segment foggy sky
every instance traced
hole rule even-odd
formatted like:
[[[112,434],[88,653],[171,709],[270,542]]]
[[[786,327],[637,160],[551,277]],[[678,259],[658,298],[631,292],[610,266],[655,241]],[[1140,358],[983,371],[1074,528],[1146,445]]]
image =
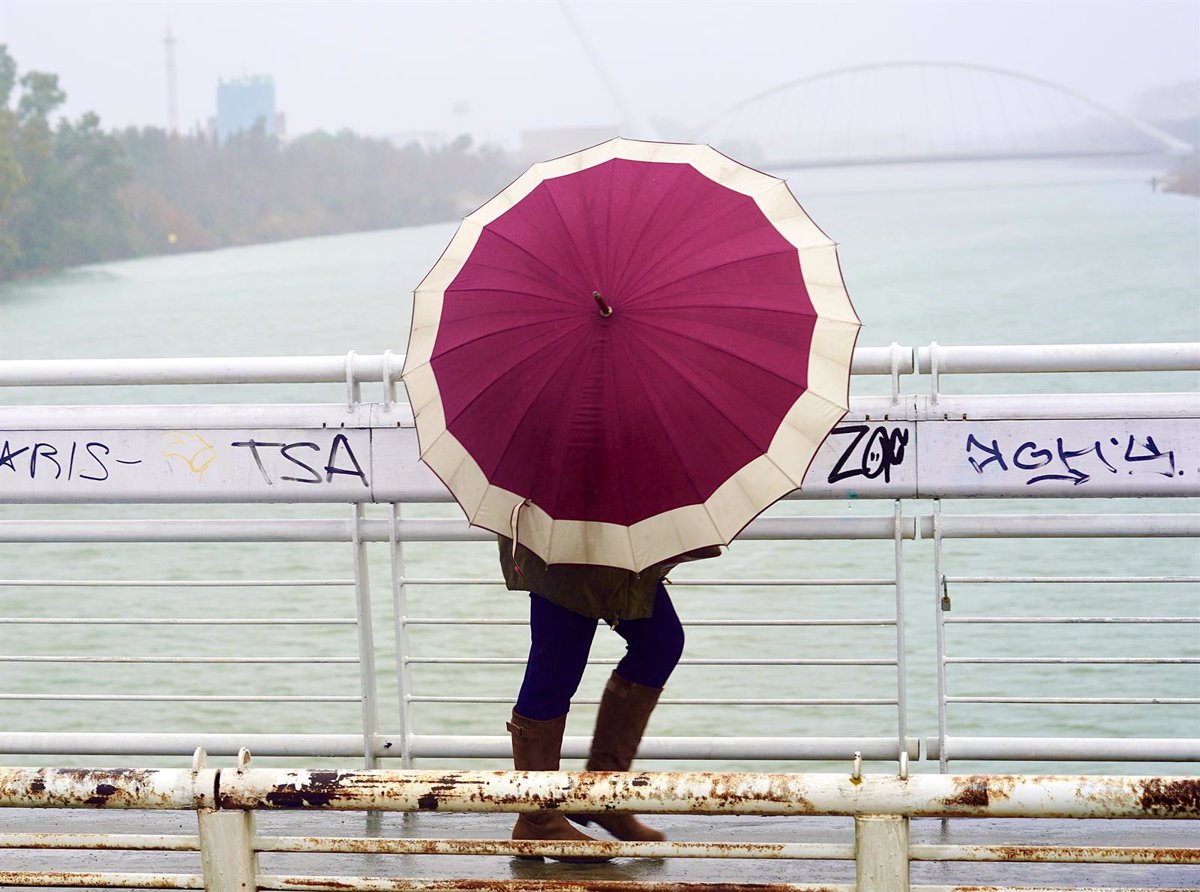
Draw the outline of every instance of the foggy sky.
[[[66,115],[96,110],[106,127],[165,126],[167,118],[164,36],[169,26],[175,35],[180,128],[184,130],[214,114],[217,79],[258,73],[272,75],[289,134],[346,128],[375,136],[421,131],[464,132],[509,144],[525,128],[616,124],[622,116],[605,77],[641,121],[663,115],[692,125],[759,91],[799,77],[855,64],[904,60],[939,60],[992,65],[1044,78],[1122,110],[1144,89],[1200,78],[1200,2],[1190,0],[997,2],[993,0],[788,2],[605,2],[569,0],[567,13],[559,2],[196,2],[192,0],[0,0],[0,37],[23,70],[55,71],[69,96]],[[567,16],[572,13],[605,71],[598,72]]]

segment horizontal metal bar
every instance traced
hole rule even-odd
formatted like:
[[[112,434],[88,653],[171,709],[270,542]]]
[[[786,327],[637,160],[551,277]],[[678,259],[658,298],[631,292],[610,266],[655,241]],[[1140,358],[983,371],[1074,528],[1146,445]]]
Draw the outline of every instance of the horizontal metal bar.
[[[344,542],[354,541],[351,521],[285,518],[247,520],[225,519],[0,520],[0,543],[7,542]],[[824,517],[820,516],[759,517],[738,534],[740,540],[804,539],[811,540],[892,539],[896,528],[893,516]],[[409,542],[495,541],[495,533],[469,526],[464,519],[399,519],[397,529],[398,540]],[[367,542],[391,542],[390,521],[368,518],[361,523],[361,540]],[[902,538],[913,539],[916,535],[916,518],[908,517],[901,520]]]
[[[1087,847],[1081,846],[928,845],[917,844],[909,846],[909,858],[914,861],[1029,862],[1052,863],[1114,863],[1137,864],[1200,864],[1200,849],[1188,848]]]
[[[353,618],[191,618],[135,617],[120,618],[110,617],[23,617],[5,616],[0,618],[0,624],[67,625],[246,625],[262,626],[329,625],[355,625],[357,621]]]
[[[84,702],[255,702],[310,703],[323,702],[358,703],[362,701],[360,696],[311,695],[307,696],[275,695],[193,695],[171,694],[119,694],[115,693],[95,694],[20,694],[0,693],[0,701],[25,701],[44,702],[61,701]]]
[[[694,705],[787,706],[849,705],[870,706],[886,706],[897,705],[897,698],[662,698],[657,701],[659,705]],[[512,696],[460,696],[410,695],[405,698],[407,702],[476,704],[497,703],[507,704],[512,702]],[[578,704],[599,704],[599,698],[572,698],[572,702]],[[0,699],[5,699],[4,695],[0,695]]]
[[[356,383],[379,383],[383,379],[386,354],[355,354],[351,356],[223,357],[131,359],[100,359],[10,360],[0,361],[0,386],[77,386],[110,385],[346,383],[348,379]],[[892,373],[893,351],[886,347],[860,347],[855,349],[851,369],[853,375],[883,375]],[[914,368],[912,347],[901,347],[896,352],[899,374],[909,374]],[[398,381],[405,357],[401,352],[390,355],[389,378]]]
[[[1195,419],[1198,415],[1197,394],[1185,392],[1117,393],[983,394],[962,395],[939,393],[935,399],[929,396],[917,396],[908,419],[919,422],[958,421],[1063,421],[1104,419],[1151,420]]]
[[[346,383],[348,375],[355,381],[361,383],[382,381],[384,355],[354,355],[349,358],[345,354],[337,356],[211,357],[189,358],[54,360],[0,360],[0,386],[44,386],[250,384]],[[392,355],[392,376],[397,379],[403,363],[403,355]]]
[[[1181,514],[1124,514],[1102,515],[1095,514],[1031,515],[939,515],[936,520],[942,538],[1171,538],[1200,538],[1200,515]],[[935,516],[927,515],[918,518],[921,538],[934,538]]]
[[[808,658],[719,659],[715,658],[684,658],[678,661],[677,666],[888,666],[895,666],[898,662],[894,659]],[[405,657],[405,663],[415,665],[420,664],[435,665],[439,664],[462,665],[526,665],[527,658],[485,657]],[[616,658],[587,659],[587,665],[615,665],[621,661]],[[1188,662],[1200,662],[1199,658]],[[0,656],[0,663],[5,659]]]
[[[29,755],[38,754],[98,754],[114,756],[186,756],[202,746],[210,756],[236,756],[243,746],[262,756],[309,757],[363,757],[363,734],[242,734],[190,732],[0,732],[0,753]],[[377,756],[387,755],[393,748],[392,740],[378,736],[374,748]]]
[[[1104,698],[1006,697],[993,697],[947,696],[945,702],[952,703],[1002,704],[1032,704],[1119,705],[1200,705],[1200,698],[1164,698],[1148,697]]]
[[[917,774],[904,779],[891,774],[807,774],[694,772],[430,771],[370,769],[351,771],[248,768],[235,771],[160,769],[56,769],[0,768],[0,807],[196,809],[201,808],[370,810],[409,812],[537,812],[551,806],[562,813],[586,813],[601,806],[616,813],[789,815],[891,815],[917,817],[1147,818],[1200,819],[1199,777],[1082,776]]]
[[[217,807],[217,783],[220,772],[213,769],[188,770],[178,769],[124,769],[16,768],[0,767],[0,807],[38,808],[175,809],[191,810]]]
[[[786,843],[659,842],[618,842],[593,840],[585,845],[557,842],[539,842],[523,840],[313,837],[291,837],[270,836],[253,838],[252,848],[259,852],[391,854],[420,855],[555,855],[585,854],[613,857],[727,859],[731,858],[764,859],[851,860],[856,856],[854,844]]]
[[[1200,343],[1192,342],[1171,343],[1038,345],[952,346],[939,345],[918,347],[916,351],[919,374],[928,374],[931,370],[931,358],[935,350],[939,374],[1099,372],[1130,371],[1200,371]]]
[[[358,664],[358,657],[249,657],[153,656],[149,657],[88,655],[0,655],[0,663],[86,663],[109,664],[302,664]]]
[[[734,586],[745,587],[806,586],[876,586],[894,585],[897,579],[892,578],[802,578],[738,579],[718,578],[696,579],[669,579],[667,585],[683,587],[698,587],[702,586],[723,587]],[[428,585],[432,586],[449,585],[486,585],[505,586],[504,579],[455,578],[427,578],[399,577],[399,583],[405,585]]]
[[[1139,658],[1115,657],[947,657],[942,661],[948,664],[993,664],[1026,665],[1058,664],[1069,665],[1163,665],[1200,664],[1200,658],[1145,657]]]
[[[1032,737],[952,736],[946,738],[946,758],[958,760],[1064,761],[1200,762],[1200,738],[1168,738]],[[941,741],[935,736],[926,739],[927,759],[940,760],[943,751]]]
[[[0,887],[73,888],[158,889],[205,889],[203,876],[191,874],[167,873],[105,873],[0,871]]]
[[[362,757],[363,734],[273,734],[62,732],[0,732],[0,753],[31,754],[80,754],[185,756],[202,746],[210,756],[235,756],[243,746],[259,756],[314,757]],[[896,737],[646,737],[638,750],[642,758],[701,760],[718,759],[759,760],[849,760],[857,750],[869,761],[896,761],[899,747]],[[412,755],[419,758],[511,758],[511,738],[506,735],[414,735],[408,740]],[[371,753],[378,758],[399,758],[402,750],[400,738],[377,733],[372,740]],[[562,749],[564,758],[587,758],[591,742],[590,736],[565,736]],[[919,739],[910,737],[906,744],[910,760],[919,758]]]
[[[1195,584],[1200,583],[1200,576],[1079,576],[1071,577],[1037,576],[943,576],[944,583],[965,584],[1001,584],[1010,583],[1033,584],[1123,584],[1154,583],[1178,583]]]
[[[838,578],[728,579],[714,578],[669,580],[669,584],[675,586],[697,587],[701,586],[714,587],[736,586],[743,587],[773,587],[777,586],[800,587],[830,587],[847,586],[858,587],[895,585],[898,580],[894,577],[873,577],[871,578]]]
[[[967,617],[946,615],[942,622],[960,624],[1161,624],[1200,623],[1200,616],[1015,616]]]
[[[443,879],[414,879],[377,877],[259,875],[255,886],[260,890],[304,890],[308,892],[446,892],[484,890],[488,892],[855,892],[855,884],[759,883],[640,881],[633,884],[627,879],[590,879],[586,878],[548,879],[466,880],[457,883]]]
[[[1081,892],[1080,886],[1062,887],[1040,885],[1036,886],[1024,885],[1018,887],[979,885],[968,886],[956,885],[913,885],[910,892]],[[1184,892],[1183,889],[1164,888],[1150,889],[1144,886],[1102,887],[1089,885],[1085,887],[1086,892]]]
[[[891,774],[794,774],[682,772],[575,772],[403,771],[399,770],[319,771],[248,768],[240,772],[221,772],[219,798],[221,808],[487,812],[498,811],[533,812],[552,807],[563,813],[588,812],[601,803],[614,812],[792,815],[894,815],[915,817],[1200,818],[1199,777],[1154,777],[916,774],[903,779]]]
[[[761,618],[739,619],[732,618],[716,620],[684,620],[681,625],[688,627],[828,627],[896,626],[896,620],[887,618],[845,619],[779,619]],[[405,620],[405,625],[528,625],[529,619],[484,617],[410,617]]]
[[[70,849],[180,851],[200,851],[199,836],[127,834],[76,833],[0,833],[0,848],[43,849]]]
[[[897,737],[707,737],[645,737],[637,750],[640,759],[698,760],[833,761],[851,761],[856,752],[861,752],[865,761],[898,761],[900,746]],[[511,740],[510,736],[412,735],[408,743],[415,758],[511,758]],[[590,750],[591,736],[571,736],[564,737],[562,752],[563,758],[586,759]],[[919,759],[919,739],[907,738],[904,749],[910,760]]]
[[[147,587],[187,588],[196,587],[228,587],[233,588],[256,587],[293,587],[354,586],[354,580],[304,579],[287,579],[191,580],[187,579],[173,580],[128,580],[78,579],[0,579],[0,587],[120,587],[124,588]]]

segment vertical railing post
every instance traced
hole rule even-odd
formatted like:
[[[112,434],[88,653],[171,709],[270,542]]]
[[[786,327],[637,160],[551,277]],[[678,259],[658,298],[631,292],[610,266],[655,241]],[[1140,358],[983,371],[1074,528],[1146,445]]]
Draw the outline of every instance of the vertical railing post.
[[[198,820],[202,870],[206,892],[252,892],[256,889],[257,867],[257,854],[253,851],[254,813],[247,810],[223,810],[199,809]]]
[[[937,728],[939,751],[939,769],[941,773],[948,773],[948,758],[946,738],[947,732],[947,709],[946,650],[944,613],[950,609],[948,594],[944,589],[942,569],[943,548],[940,500],[935,500],[932,518],[934,535],[934,545],[933,564],[936,649]]]
[[[909,819],[903,816],[887,815],[864,815],[855,817],[856,892],[909,892],[910,886],[909,863]]]
[[[409,709],[409,695],[411,684],[408,660],[409,649],[407,615],[407,591],[403,544],[399,537],[400,504],[393,502],[390,506],[389,542],[391,551],[391,571],[393,598],[393,615],[401,752],[401,768],[411,768],[413,763],[410,738],[411,728]]]
[[[364,762],[366,768],[378,767],[375,745],[378,722],[377,693],[377,682],[373,633],[373,619],[369,583],[369,572],[366,545],[362,538],[362,525],[365,516],[362,503],[355,503],[352,512],[352,539],[354,554],[354,566],[358,646],[362,711],[362,723]]]
[[[219,810],[219,794],[214,808],[198,808],[197,815],[202,873],[206,892],[254,892],[257,888],[258,859],[253,847],[255,831],[254,813],[249,810]],[[202,747],[198,748],[193,759],[193,770],[203,774],[207,757]],[[238,754],[239,770],[249,764],[249,753],[244,749]],[[219,789],[220,771],[210,772],[214,777],[214,786]]]
[[[903,520],[901,500],[895,500],[894,505],[894,561],[896,634],[897,685],[898,715],[897,713],[899,748],[897,757],[901,767],[901,773],[905,775],[907,767],[907,740],[908,736],[907,709],[906,637],[905,632],[905,593],[903,581],[904,570],[903,563]]]

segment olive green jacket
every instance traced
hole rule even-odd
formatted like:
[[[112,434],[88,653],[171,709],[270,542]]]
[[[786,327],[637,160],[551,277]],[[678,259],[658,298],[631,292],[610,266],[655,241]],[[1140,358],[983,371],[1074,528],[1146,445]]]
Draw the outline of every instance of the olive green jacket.
[[[548,566],[534,553],[522,545],[518,545],[514,562],[511,539],[500,534],[498,538],[500,561],[507,589],[535,593],[558,605],[581,615],[603,619],[613,626],[621,620],[651,617],[658,583],[681,562],[719,555],[719,548],[701,549],[651,566],[638,573],[615,567],[578,564],[556,564]]]

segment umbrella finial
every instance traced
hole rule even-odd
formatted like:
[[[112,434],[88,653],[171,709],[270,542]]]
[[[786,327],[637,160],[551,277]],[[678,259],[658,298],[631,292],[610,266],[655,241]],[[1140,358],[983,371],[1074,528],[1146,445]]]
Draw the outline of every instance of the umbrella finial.
[[[600,313],[602,317],[608,317],[612,315],[613,309],[607,304],[599,291],[593,291],[592,295],[600,308]]]

